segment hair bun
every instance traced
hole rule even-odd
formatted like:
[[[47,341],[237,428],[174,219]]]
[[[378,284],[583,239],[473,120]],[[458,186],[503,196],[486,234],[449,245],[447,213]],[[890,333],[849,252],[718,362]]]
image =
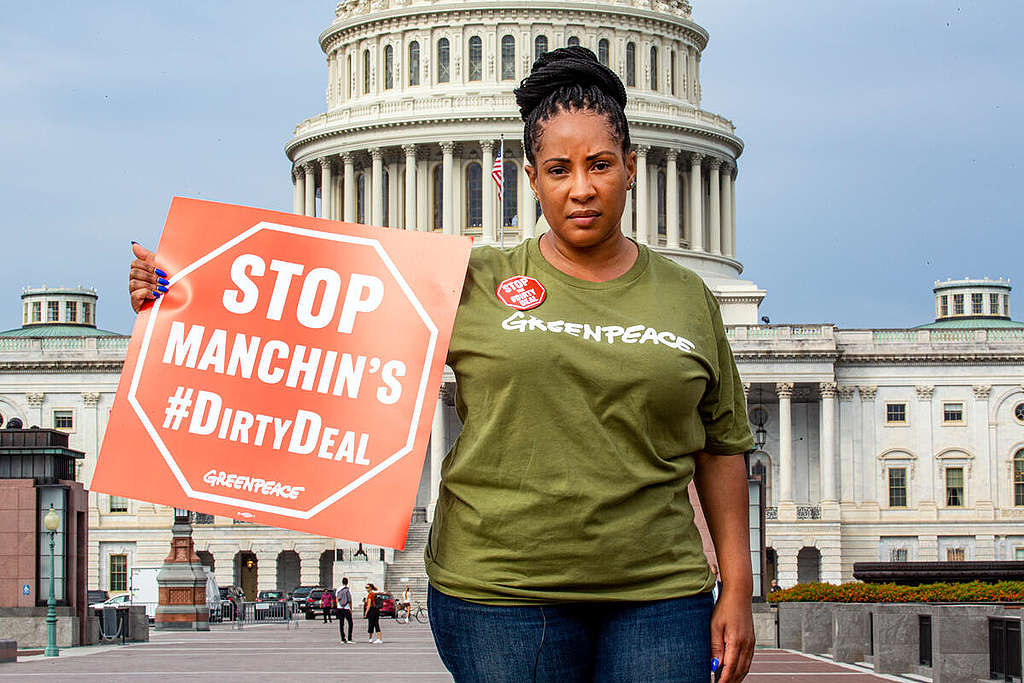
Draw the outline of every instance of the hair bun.
[[[543,102],[551,93],[563,88],[571,88],[575,86],[585,90],[593,85],[614,100],[624,109],[627,101],[626,91],[620,79],[606,66],[600,63],[593,51],[581,46],[569,46],[544,53],[535,62],[529,76],[522,81],[519,88],[515,90],[516,101],[520,109],[522,119],[526,121],[531,111]]]

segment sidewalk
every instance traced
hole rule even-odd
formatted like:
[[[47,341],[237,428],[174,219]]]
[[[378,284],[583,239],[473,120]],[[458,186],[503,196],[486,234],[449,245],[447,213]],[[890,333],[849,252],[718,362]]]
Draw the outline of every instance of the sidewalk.
[[[279,624],[251,625],[240,631],[219,624],[210,632],[190,632],[174,633],[151,631],[151,642],[122,646],[99,646],[67,649],[57,659],[33,655],[13,664],[0,664],[0,680],[119,681],[131,680],[188,682],[193,681],[269,681],[324,679],[348,681],[430,682],[452,680],[439,661],[428,626],[415,623],[406,625],[383,620],[384,644],[366,643],[365,621],[356,619],[353,644],[341,645],[336,623],[300,620],[290,630]],[[787,651],[758,650],[749,682],[760,683],[810,682],[824,680],[846,683],[903,679],[876,676]]]

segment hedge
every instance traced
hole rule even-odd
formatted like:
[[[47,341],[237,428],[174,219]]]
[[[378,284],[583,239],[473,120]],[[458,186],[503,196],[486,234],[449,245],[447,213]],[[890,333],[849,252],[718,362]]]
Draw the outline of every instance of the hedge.
[[[890,583],[872,584],[853,582],[838,585],[823,583],[811,583],[799,584],[791,588],[769,593],[766,599],[770,602],[834,602],[851,603],[866,602],[870,603],[935,602],[947,603],[956,602],[1024,602],[1024,581],[1004,581],[996,583],[974,582],[953,584],[939,583],[910,586],[899,585]]]

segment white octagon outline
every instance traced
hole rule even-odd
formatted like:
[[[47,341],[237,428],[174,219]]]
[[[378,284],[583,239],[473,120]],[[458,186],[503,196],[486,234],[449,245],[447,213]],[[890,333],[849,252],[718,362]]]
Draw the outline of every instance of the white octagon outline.
[[[343,242],[371,247],[383,262],[429,330],[430,336],[410,427],[405,445],[386,459],[308,510],[297,510],[195,490],[191,487],[137,399],[136,392],[155,323],[163,299],[157,299],[152,307],[127,395],[128,400],[181,487],[189,498],[204,500],[301,519],[309,519],[386,469],[412,451],[438,334],[436,326],[386,252],[377,240],[266,222],[260,222],[176,273],[170,279],[170,286],[221,254],[264,229],[338,242]]]

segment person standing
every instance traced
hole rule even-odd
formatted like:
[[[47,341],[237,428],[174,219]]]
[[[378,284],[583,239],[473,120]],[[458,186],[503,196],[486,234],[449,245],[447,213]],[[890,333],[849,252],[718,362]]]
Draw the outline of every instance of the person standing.
[[[351,592],[348,586],[348,578],[343,576],[342,583],[342,587],[338,589],[336,596],[338,622],[339,624],[339,631],[342,643],[348,644],[353,642],[352,637],[353,622],[352,615],[352,599]],[[346,639],[345,626],[346,622],[348,629]]]
[[[379,608],[377,604],[377,588],[371,583],[366,585],[367,594],[364,609],[364,616],[367,618],[368,624],[369,643],[382,643],[382,636],[379,624]],[[376,639],[373,637],[376,632]]]
[[[333,602],[334,592],[330,589],[325,589],[321,596],[321,605],[323,612],[323,623],[331,623],[331,615],[333,608]]]

